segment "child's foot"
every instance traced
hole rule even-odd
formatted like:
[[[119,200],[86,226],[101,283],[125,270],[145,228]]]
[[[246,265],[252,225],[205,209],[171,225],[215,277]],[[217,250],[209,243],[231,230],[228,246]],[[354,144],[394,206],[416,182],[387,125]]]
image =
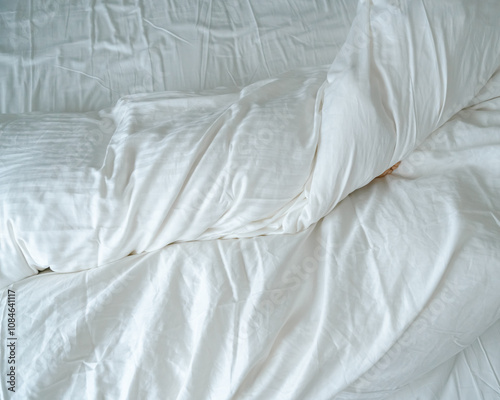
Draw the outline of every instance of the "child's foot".
[[[377,178],[381,178],[386,176],[386,175],[390,174],[400,165],[401,161],[399,162],[398,162],[390,168],[385,171],[385,172],[378,176],[377,177]]]

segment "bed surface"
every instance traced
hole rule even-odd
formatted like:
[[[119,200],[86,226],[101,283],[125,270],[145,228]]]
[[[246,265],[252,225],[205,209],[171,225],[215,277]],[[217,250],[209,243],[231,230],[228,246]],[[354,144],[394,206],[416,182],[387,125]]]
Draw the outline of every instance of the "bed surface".
[[[466,400],[500,398],[500,209],[500,69],[478,87],[472,98],[404,158],[393,174],[377,179],[348,195],[326,216],[296,232],[279,231],[273,223],[261,225],[262,231],[244,231],[245,224],[230,224],[233,234],[212,227],[195,234],[195,226],[180,225],[163,247],[161,234],[126,232],[132,242],[149,235],[158,243],[137,255],[122,244],[120,257],[96,265],[78,264],[84,252],[77,252],[55,272],[34,263],[2,290],[1,309],[8,310],[7,290],[15,292],[16,324],[16,392],[10,392],[2,382],[2,397],[17,399],[205,399]],[[238,105],[237,96],[268,83],[285,82],[263,106],[271,115],[277,103],[303,121],[302,113],[318,113],[318,102],[294,109],[291,103],[280,103],[280,98],[308,99],[332,73],[332,63],[352,34],[353,20],[362,7],[355,2],[250,1],[246,2],[81,1],[68,3],[57,0],[39,3],[20,1],[0,3],[0,179],[17,170],[19,187],[4,185],[2,201],[36,176],[56,176],[42,171],[43,161],[24,169],[25,158],[14,156],[29,148],[56,149],[85,136],[74,124],[94,124],[109,137],[106,145],[90,143],[95,160],[82,159],[82,168],[107,157],[119,130],[101,123],[123,104],[145,121],[141,132],[154,132],[146,117],[178,108],[177,122],[195,108],[189,99],[224,96],[197,106],[201,117],[221,101]],[[278,169],[275,155],[247,164]],[[8,313],[0,313],[0,339],[6,344]],[[297,76],[309,77],[307,89],[286,87]],[[44,131],[57,133],[60,141],[29,140]],[[296,141],[314,157],[319,153],[300,135]],[[71,162],[72,143],[61,157],[61,165]],[[287,171],[310,171],[305,163],[287,167]],[[225,220],[243,221],[240,208]],[[202,119],[184,118],[195,130]],[[6,350],[2,348],[2,374],[6,373]],[[3,231],[0,236],[6,243],[15,233]],[[16,226],[16,217],[11,219],[1,226]],[[138,214],[145,220],[151,216],[147,209]],[[39,215],[28,208],[22,217]],[[173,206],[165,221],[180,210]],[[382,9],[392,2],[373,2]],[[148,204],[146,198],[133,204]]]
[[[491,217],[491,201],[499,191],[485,192],[473,176],[488,176],[489,166],[499,162],[495,155],[496,128],[490,128],[492,118],[500,128],[500,118],[485,110],[481,120],[489,119],[489,128],[476,129],[473,138],[460,117],[443,128],[391,175],[353,193],[317,225],[299,234],[174,244],[156,252],[136,256],[85,272],[69,274],[42,273],[10,287],[16,292],[18,313],[19,360],[37,360],[22,365],[19,398],[30,398],[30,394],[71,398],[71,393],[85,393],[85,398],[98,398],[101,389],[111,398],[135,398],[138,393],[147,393],[154,398],[223,398],[408,399],[496,398],[498,319],[498,223]],[[463,155],[460,163],[454,162],[456,152]],[[483,157],[487,148],[494,160]]]
[[[104,2],[52,0],[41,2],[13,1],[1,3],[0,20],[4,33],[0,38],[0,74],[2,81],[0,92],[0,113],[15,113],[35,111],[56,112],[82,112],[102,109],[113,105],[123,96],[128,94],[176,90],[197,91],[219,87],[243,87],[256,81],[274,76],[294,68],[330,64],[345,39],[356,10],[356,3],[347,1],[321,2],[284,1],[220,2],[203,1],[165,2],[157,0],[143,2],[125,1],[108,1]]]

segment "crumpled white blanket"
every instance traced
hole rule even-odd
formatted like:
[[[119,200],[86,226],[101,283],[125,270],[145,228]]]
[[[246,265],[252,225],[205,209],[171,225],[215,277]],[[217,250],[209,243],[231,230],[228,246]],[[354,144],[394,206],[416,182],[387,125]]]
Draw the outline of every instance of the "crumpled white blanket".
[[[494,1],[475,3],[457,0],[437,2],[423,1],[361,1],[347,41],[331,66],[296,71],[249,86],[238,92],[225,91],[199,94],[171,92],[123,97],[114,108],[97,113],[4,115],[0,120],[2,147],[0,153],[1,176],[0,243],[1,286],[48,268],[64,273],[103,265],[130,255],[156,250],[174,242],[300,232],[327,215],[340,201],[410,153],[426,137],[469,103],[500,65],[500,4]],[[449,23],[451,6],[453,10],[453,23]]]

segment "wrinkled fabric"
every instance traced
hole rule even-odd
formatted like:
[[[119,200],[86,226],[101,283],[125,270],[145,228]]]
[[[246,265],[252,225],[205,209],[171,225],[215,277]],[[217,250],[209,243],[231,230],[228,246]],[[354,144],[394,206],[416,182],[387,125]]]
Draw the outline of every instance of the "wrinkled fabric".
[[[361,2],[346,42],[326,74],[321,67],[304,69],[255,83],[242,89],[203,93],[167,92],[123,97],[113,108],[86,114],[11,114],[0,119],[3,141],[0,161],[5,167],[1,179],[3,205],[0,216],[0,284],[7,284],[47,268],[63,273],[101,266],[130,255],[153,251],[175,242],[301,232],[328,214],[340,201],[410,153],[437,128],[473,99],[500,65],[500,30],[495,16],[500,14],[500,7],[451,0],[436,6],[425,2],[381,3]],[[447,25],[450,5],[454,5],[455,24]],[[477,59],[478,50],[483,55],[480,63]]]
[[[343,0],[311,2],[297,0],[207,1],[171,1],[153,0],[141,1],[119,0],[107,1],[74,0],[70,2],[63,0],[11,0],[0,2],[0,113],[49,112],[81,112],[94,111],[114,106],[121,97],[132,94],[178,90],[195,92],[222,87],[241,88],[259,80],[270,78],[290,70],[317,65],[330,64],[345,40],[356,11],[356,2]]]
[[[83,115],[20,115],[5,118],[2,124],[4,149],[0,159],[7,165],[1,183],[5,189],[2,193],[0,248],[2,283],[7,284],[18,275],[48,268],[58,272],[69,272],[100,266],[127,256],[156,250],[174,242],[182,241],[245,237],[283,232],[281,221],[302,191],[313,165],[319,134],[316,122],[317,92],[324,80],[326,70],[315,69],[286,74],[281,77],[257,83],[241,91],[202,96],[171,92],[122,98],[114,109]]]
[[[345,198],[329,215],[310,228],[296,235],[272,235],[241,239],[213,240],[177,243],[151,253],[131,256],[103,267],[71,274],[42,273],[9,286],[16,294],[18,337],[18,398],[109,398],[197,399],[201,398],[236,399],[284,398],[293,399],[413,399],[423,398],[456,399],[457,382],[471,398],[495,399],[495,371],[499,371],[497,352],[498,332],[476,339],[500,318],[499,209],[493,200],[500,195],[498,175],[500,168],[500,100],[496,98],[465,110],[435,133],[389,176],[375,181]],[[0,322],[4,327],[7,314],[1,313]],[[5,293],[0,304],[5,310]]]
[[[334,47],[331,40],[309,42],[331,21],[336,36],[340,21],[329,18],[326,4],[286,8],[278,3],[244,3],[240,8],[209,2],[177,5],[174,11],[143,4],[60,5],[46,24],[40,18],[46,6],[16,2],[2,5],[0,28],[10,31],[0,41],[9,50],[0,54],[0,93],[13,99],[6,107],[21,113],[0,115],[0,270],[2,287],[0,322],[2,374],[6,374],[7,344],[15,340],[16,394],[1,385],[3,397],[26,399],[52,398],[253,399],[497,399],[500,392],[498,342],[500,310],[500,212],[496,201],[500,194],[500,91],[497,2],[360,1],[350,31],[334,39],[344,46],[324,67],[313,66]],[[153,57],[140,58],[134,29],[139,11],[146,26],[170,39],[147,47],[148,52],[173,55],[150,66],[176,77],[168,91],[132,95],[135,76]],[[43,35],[44,30],[69,32],[75,55],[61,42],[61,62],[82,64],[57,81],[49,72],[45,87],[39,73],[53,58],[58,36]],[[203,59],[183,33],[199,30],[213,41]],[[215,19],[207,25],[189,22],[193,11],[209,6],[213,12],[199,16]],[[226,43],[243,41],[262,44],[236,56]],[[244,75],[255,54],[277,63],[261,63],[254,75]],[[371,180],[400,159],[402,163],[390,176]],[[120,88],[104,99],[100,87],[118,84]],[[252,29],[234,19],[234,15],[252,16]],[[15,307],[15,331],[5,329],[12,320],[7,310]],[[318,22],[298,36],[306,19]],[[76,88],[60,89],[72,77]],[[18,81],[27,82],[21,94],[16,93]],[[171,42],[183,44],[168,54]],[[179,16],[178,26],[164,21]],[[90,41],[76,39],[84,30]],[[286,47],[286,58],[275,50]],[[23,113],[35,109],[52,112]],[[298,19],[286,22],[290,13]]]

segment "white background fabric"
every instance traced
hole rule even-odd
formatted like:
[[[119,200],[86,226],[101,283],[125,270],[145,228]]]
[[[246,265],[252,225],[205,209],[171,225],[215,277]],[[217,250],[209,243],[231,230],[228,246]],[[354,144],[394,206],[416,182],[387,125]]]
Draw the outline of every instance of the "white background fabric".
[[[68,2],[63,0],[32,1],[15,0],[0,2],[0,113],[16,113],[34,111],[57,112],[82,112],[112,107],[123,95],[171,90],[196,91],[218,87],[243,87],[258,80],[271,77],[295,68],[330,64],[345,39],[356,10],[356,2],[342,0],[310,2],[296,1],[188,1],[168,2],[153,0],[140,2],[127,0],[97,1],[81,0]]]
[[[325,218],[299,234],[177,243],[148,254],[131,256],[93,270],[67,274],[43,273],[9,286],[16,294],[18,349],[17,392],[13,397],[2,384],[2,395],[17,399],[60,398],[246,399],[267,398],[302,399],[497,399],[500,395],[498,341],[500,266],[500,212],[496,200],[500,195],[500,77],[498,73],[471,103],[472,107],[461,112],[409,155],[391,176],[375,181],[348,196]],[[88,111],[112,106],[122,95],[171,89],[196,91],[221,86],[240,86],[301,66],[330,63],[348,33],[356,3],[214,3],[169,3],[169,9],[157,2],[138,4],[118,3],[66,5],[56,1],[44,3],[4,2],[1,6],[0,105],[3,111]],[[0,341],[6,343],[6,311],[0,315]],[[2,293],[0,308],[6,310],[6,293]],[[16,157],[1,166],[4,174]],[[18,135],[19,145],[26,136]],[[5,360],[4,345],[0,357]]]
[[[76,396],[99,398],[99,394],[126,399],[141,397],[183,399],[212,398],[363,399],[416,399],[434,392],[437,399],[454,399],[453,379],[468,379],[462,394],[478,398],[494,399],[498,392],[498,356],[479,345],[455,357],[499,318],[499,225],[494,217],[497,209],[490,199],[500,195],[497,175],[500,121],[498,100],[482,104],[472,113],[448,123],[392,174],[350,195],[321,222],[300,234],[174,244],[154,253],[132,257],[104,267],[73,274],[41,274],[11,286],[16,291],[20,344],[18,353],[20,376],[18,398],[55,397],[69,399]],[[498,329],[480,341],[497,339]]]

